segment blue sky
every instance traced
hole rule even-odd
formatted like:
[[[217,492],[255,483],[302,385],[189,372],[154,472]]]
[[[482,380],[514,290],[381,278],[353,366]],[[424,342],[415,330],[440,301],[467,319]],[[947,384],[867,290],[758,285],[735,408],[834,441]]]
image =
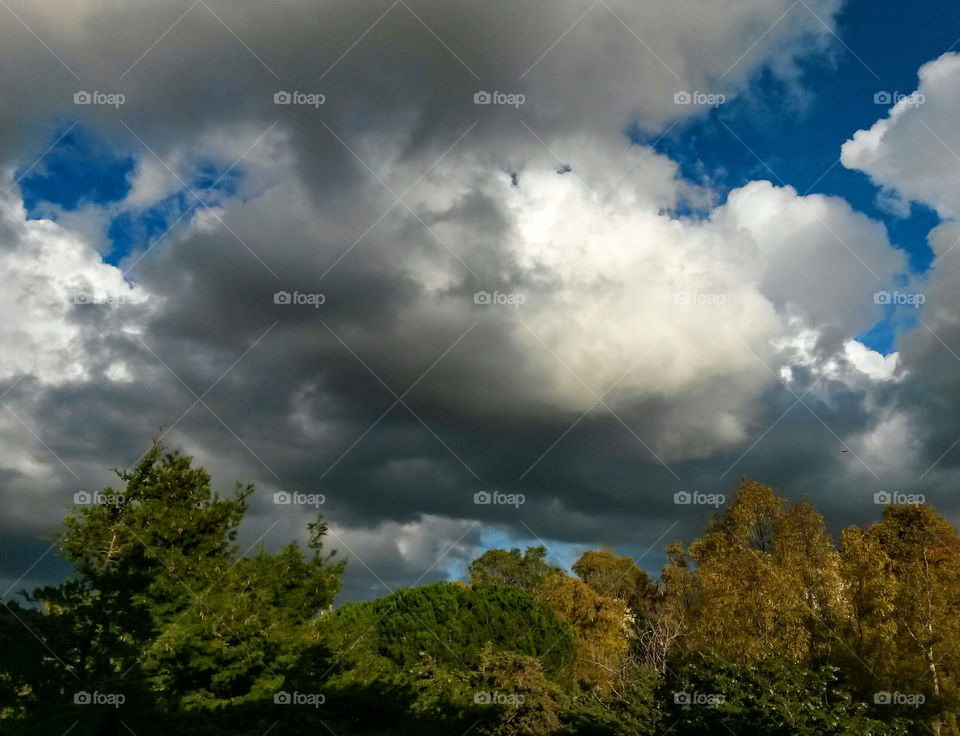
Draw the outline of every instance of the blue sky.
[[[209,207],[236,193],[243,175],[242,164],[230,169],[231,162],[203,159],[193,162],[189,176],[178,172],[192,192],[183,187],[148,207],[123,207],[122,202],[130,192],[132,178],[136,173],[136,155],[143,152],[139,145],[123,145],[91,128],[81,125],[64,124],[54,134],[52,143],[56,143],[39,164],[28,170],[29,162],[21,165],[27,175],[17,172],[28,219],[57,219],[58,210],[71,211],[91,205],[104,208],[110,215],[105,235],[108,247],[103,257],[105,263],[116,265],[133,252],[145,249],[175,223],[186,225],[201,207],[193,193],[197,193]]]
[[[786,84],[762,69],[754,78],[750,95],[736,98],[700,117],[677,125],[655,145],[656,150],[679,162],[683,177],[695,182],[709,181],[723,194],[752,180],[765,179],[794,187],[799,193],[834,195],[846,199],[854,208],[886,224],[893,244],[907,252],[913,273],[924,274],[933,260],[926,234],[940,221],[935,212],[915,202],[908,217],[899,217],[877,204],[878,190],[862,172],[848,170],[838,163],[841,146],[857,130],[869,128],[890,106],[874,103],[876,92],[909,94],[917,88],[917,70],[921,65],[960,45],[960,4],[877,2],[857,1],[848,3],[838,18],[839,36],[849,49],[836,43],[831,58],[809,57],[802,62],[803,76],[799,81],[807,96],[791,105],[779,104],[792,95]],[[885,354],[896,350],[896,333],[916,326],[912,314],[894,315],[891,309],[886,320],[857,337],[868,346]],[[633,130],[631,138],[649,145],[660,139],[660,131],[642,132]],[[807,12],[798,4],[782,22],[789,22],[791,14]]]

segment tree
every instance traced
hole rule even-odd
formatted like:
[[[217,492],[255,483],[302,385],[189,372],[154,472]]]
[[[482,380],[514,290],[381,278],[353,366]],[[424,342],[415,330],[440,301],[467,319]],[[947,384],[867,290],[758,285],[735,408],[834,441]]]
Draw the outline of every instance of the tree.
[[[705,535],[689,546],[689,557],[694,566],[692,607],[683,614],[687,623],[687,647],[692,650],[712,651],[745,662],[764,653],[786,654],[800,659],[822,656],[829,647],[830,632],[840,607],[839,557],[825,531],[822,518],[806,503],[787,506],[771,489],[753,481],[743,480],[725,514],[712,517]]]
[[[680,543],[676,542],[667,546],[667,563],[662,569],[661,580],[651,605],[651,611],[637,635],[639,659],[658,676],[665,675],[669,660],[679,652],[682,640],[687,630],[687,614],[694,609],[697,598],[696,577],[691,567],[691,560]]]
[[[472,587],[503,586],[515,587],[534,594],[549,575],[563,572],[559,568],[546,562],[547,551],[544,546],[531,546],[521,555],[519,548],[508,551],[498,549],[486,551],[483,555],[472,562],[469,568],[470,583]]]
[[[618,557],[608,550],[599,551],[589,550],[583,553],[571,569],[585,583],[599,595],[614,598],[622,602],[637,620],[645,618],[656,595],[656,587],[651,581],[647,573],[636,565],[630,557]]]
[[[343,672],[364,677],[411,668],[417,664],[424,652],[446,667],[468,669],[477,667],[482,649],[489,643],[497,650],[506,650],[540,658],[545,672],[561,681],[569,676],[575,656],[575,642],[569,626],[561,621],[550,607],[521,590],[503,587],[465,588],[448,583],[436,583],[424,587],[400,590],[372,601],[345,604],[318,621],[319,630],[332,651],[345,651]]]
[[[282,680],[282,673],[311,635],[311,618],[332,604],[344,566],[321,553],[326,527],[322,520],[310,525],[309,557],[293,542],[274,556],[260,548],[251,557],[240,557],[234,541],[253,487],[237,487],[232,497],[223,499],[212,493],[208,473],[192,466],[191,459],[154,446],[132,470],[116,472],[125,485],[122,489],[108,488],[92,496],[93,504],[77,508],[67,516],[61,552],[75,566],[72,576],[60,585],[43,587],[26,597],[38,608],[30,620],[48,652],[43,657],[58,661],[59,680],[53,680],[62,700],[38,702],[32,711],[19,714],[35,728],[57,712],[50,702],[73,705],[73,691],[122,693],[128,702],[122,717],[141,734],[162,727],[163,717],[181,710],[212,709],[265,698]],[[88,719],[74,733],[122,730],[117,712],[88,707],[75,712],[79,720]],[[49,690],[52,682],[35,679],[38,673],[15,667],[11,676],[26,694]],[[51,665],[39,676],[48,677]]]
[[[891,505],[885,507],[882,520],[865,531],[849,528],[843,534],[842,567],[850,604],[845,634],[851,648],[872,677],[864,683],[877,689],[922,694],[936,712],[930,718],[930,730],[939,734],[945,727],[955,733],[960,704],[960,655],[956,644],[960,637],[960,539],[951,525],[931,508],[924,505]],[[851,669],[863,671],[852,663]]]
[[[702,653],[694,656],[663,684],[661,696],[667,708],[666,723],[674,723],[677,736],[712,734],[763,734],[767,736],[897,736],[908,733],[909,721],[905,718],[871,712],[871,706],[855,697],[839,681],[837,669],[828,665],[812,666],[802,664],[790,657],[771,654],[763,655],[749,663],[736,662],[711,654]]]
[[[539,596],[555,611],[559,619],[569,624],[576,639],[576,662],[573,675],[583,686],[596,690],[598,697],[606,697],[622,688],[628,645],[626,634],[626,608],[622,602],[600,595],[580,580],[561,574],[549,577],[544,583]]]

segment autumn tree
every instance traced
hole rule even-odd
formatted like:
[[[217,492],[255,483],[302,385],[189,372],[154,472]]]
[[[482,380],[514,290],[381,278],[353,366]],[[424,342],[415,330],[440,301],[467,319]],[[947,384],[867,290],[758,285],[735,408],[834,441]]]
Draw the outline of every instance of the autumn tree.
[[[693,568],[693,583],[684,583],[696,591],[686,615],[688,628],[687,646],[691,649],[716,652],[745,661],[765,653],[789,655],[801,659],[825,653],[840,603],[839,558],[825,529],[822,518],[808,503],[788,505],[769,488],[753,481],[743,480],[725,513],[710,518],[705,535],[691,544],[688,552]]]
[[[924,694],[932,709],[928,728],[935,733],[957,733],[956,723],[960,707],[960,651],[956,648],[960,637],[960,541],[953,526],[927,505],[892,505],[885,508],[882,520],[865,531],[854,528],[844,530],[842,553],[844,580],[850,603],[844,634],[859,662],[848,664],[870,688]]]

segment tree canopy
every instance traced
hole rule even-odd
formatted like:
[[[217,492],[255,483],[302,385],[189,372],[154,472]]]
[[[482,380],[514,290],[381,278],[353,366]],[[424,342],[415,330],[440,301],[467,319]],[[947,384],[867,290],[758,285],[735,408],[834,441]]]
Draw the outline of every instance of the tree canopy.
[[[960,734],[960,537],[945,519],[926,505],[888,506],[875,524],[844,529],[835,544],[811,504],[791,501],[756,481],[743,480],[725,510],[712,516],[698,540],[667,545],[667,563],[655,581],[631,559],[609,550],[585,550],[569,571],[549,563],[546,547],[485,551],[469,565],[469,583],[439,582],[333,607],[345,564],[323,550],[327,527],[322,517],[308,523],[304,540],[270,552],[261,543],[241,552],[236,540],[254,488],[239,485],[223,497],[213,492],[208,474],[183,456],[156,445],[133,469],[118,472],[120,487],[104,489],[68,513],[59,549],[73,567],[67,580],[28,592],[0,607],[0,717],[3,733],[154,734],[260,735],[276,727],[289,734],[485,734],[836,734]]]

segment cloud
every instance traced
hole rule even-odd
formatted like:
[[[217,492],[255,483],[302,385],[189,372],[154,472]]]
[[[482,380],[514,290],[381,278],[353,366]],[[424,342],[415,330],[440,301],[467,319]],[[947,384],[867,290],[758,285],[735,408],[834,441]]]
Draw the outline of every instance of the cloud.
[[[65,118],[105,135],[136,160],[124,200],[27,222],[21,210],[5,219],[0,249],[10,349],[0,361],[6,385],[27,374],[4,400],[36,433],[35,437],[11,415],[3,420],[4,532],[54,529],[75,489],[108,484],[106,467],[133,464],[158,432],[209,468],[221,491],[238,479],[259,484],[241,545],[280,522],[267,541],[301,538],[307,514],[286,515],[269,501],[276,489],[323,493],[339,547],[353,549],[347,595],[376,595],[372,570],[390,586],[411,583],[452,545],[433,577],[464,564],[486,530],[584,545],[627,540],[640,552],[697,529],[707,511],[677,508],[671,499],[680,486],[725,492],[741,472],[793,481],[792,488],[867,513],[843,494],[845,481],[875,482],[862,468],[831,482],[843,462],[839,438],[863,438],[853,449],[870,466],[881,461],[904,424],[894,357],[885,358],[850,340],[884,315],[873,295],[907,271],[882,226],[840,200],[754,180],[726,194],[686,182],[674,161],[627,138],[628,127],[661,133],[676,119],[707,114],[703,106],[674,104],[677,90],[740,95],[762,69],[797,83],[796,59],[829,51],[829,24],[840,3],[742,0],[718,15],[689,0],[655,9],[611,1],[591,8],[567,0],[547,3],[330,5],[322,16],[297,2],[243,11],[219,2],[196,6],[138,61],[178,16],[163,4],[15,4],[18,13],[82,78],[78,81],[16,24],[0,29],[0,58],[13,54],[36,71],[33,85],[0,71],[0,85],[21,95],[16,114],[0,122],[8,173],[41,154]],[[116,268],[102,262],[110,221],[154,208],[182,221],[157,241],[135,242]],[[125,93],[121,110],[71,104],[77,87]],[[472,494],[487,487],[526,494],[522,508],[475,506]],[[72,305],[67,295],[76,288],[126,297],[122,307]],[[323,107],[273,104],[278,89],[325,93]],[[521,108],[473,103],[480,89],[526,95]],[[323,294],[323,304],[275,303],[275,293]],[[205,192],[226,171],[232,185]]]
[[[857,131],[843,146],[841,160],[845,167],[864,171],[876,185],[898,193],[902,198],[927,204],[945,218],[955,218],[960,212],[957,205],[960,189],[960,136],[955,123],[960,112],[960,100],[956,93],[960,77],[960,54],[948,52],[921,67],[918,73],[919,83],[915,91],[903,95],[891,108],[887,117],[877,121],[870,129]]]

